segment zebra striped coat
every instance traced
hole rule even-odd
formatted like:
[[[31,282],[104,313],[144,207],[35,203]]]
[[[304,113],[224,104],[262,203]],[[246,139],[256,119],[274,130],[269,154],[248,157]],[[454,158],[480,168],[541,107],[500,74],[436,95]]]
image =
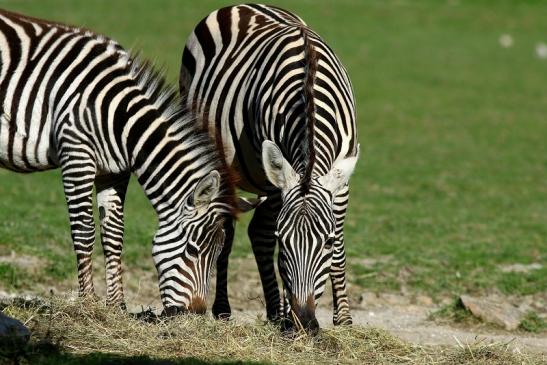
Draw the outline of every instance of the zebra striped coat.
[[[319,328],[314,313],[317,300],[324,291],[326,279],[330,275],[333,286],[335,324],[351,323],[346,291],[343,225],[348,198],[348,181],[357,161],[358,149],[356,134],[354,98],[351,83],[343,66],[325,42],[298,17],[279,8],[250,4],[224,8],[213,12],[199,23],[189,37],[183,53],[180,80],[180,91],[188,94],[187,104],[207,121],[211,133],[222,142],[228,164],[234,167],[241,177],[239,186],[245,190],[268,198],[256,209],[249,228],[249,233],[264,288],[268,317],[274,319],[293,312],[306,327],[312,330]],[[217,293],[213,313],[218,316],[231,314],[226,291],[226,268],[231,242],[227,242],[218,264]],[[273,261],[274,249],[279,241],[279,270],[285,293],[280,307],[280,297]]]
[[[206,132],[196,127],[191,114],[183,110],[175,92],[165,86],[162,77],[147,64],[133,58],[115,42],[86,30],[31,18],[0,10],[0,167],[19,172],[31,172],[61,167],[74,247],[77,259],[80,295],[93,294],[91,255],[95,236],[95,227],[92,211],[92,188],[96,185],[100,219],[101,235],[106,261],[107,303],[124,304],[121,271],[121,255],[123,240],[123,205],[130,172],[134,173],[158,214],[159,228],[154,238],[153,257],[157,268],[161,298],[167,313],[175,313],[181,310],[204,312],[210,269],[219,254],[224,236],[224,220],[231,217],[233,191],[223,159]]]

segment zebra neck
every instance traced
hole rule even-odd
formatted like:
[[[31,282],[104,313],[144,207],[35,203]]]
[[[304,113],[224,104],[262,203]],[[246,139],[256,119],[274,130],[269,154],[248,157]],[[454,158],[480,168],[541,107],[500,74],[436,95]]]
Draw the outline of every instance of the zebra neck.
[[[159,118],[135,141],[129,141],[128,146],[133,148],[130,153],[131,167],[158,215],[161,224],[168,222],[171,218],[180,216],[183,206],[193,192],[198,182],[211,171],[215,168],[215,159],[211,144],[207,136],[197,129],[190,121],[180,118],[175,122]]]

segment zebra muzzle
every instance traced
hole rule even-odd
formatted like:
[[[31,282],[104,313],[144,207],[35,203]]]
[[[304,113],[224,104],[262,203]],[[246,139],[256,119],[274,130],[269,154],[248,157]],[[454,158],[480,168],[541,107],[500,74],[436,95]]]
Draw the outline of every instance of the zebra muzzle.
[[[319,331],[320,327],[319,323],[316,318],[315,313],[315,301],[313,295],[310,295],[306,301],[305,305],[299,304],[295,299],[291,299],[291,311],[288,318],[292,325],[292,329],[299,331],[303,330],[312,335],[316,335]]]
[[[201,314],[205,314],[206,312],[207,306],[206,301],[202,298],[198,296],[194,296],[192,299],[188,308],[189,313]]]

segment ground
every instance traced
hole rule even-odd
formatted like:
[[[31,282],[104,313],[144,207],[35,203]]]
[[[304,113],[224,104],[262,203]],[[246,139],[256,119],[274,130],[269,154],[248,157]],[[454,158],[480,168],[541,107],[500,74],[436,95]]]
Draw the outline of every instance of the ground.
[[[328,42],[348,69],[355,91],[362,157],[350,184],[351,196],[345,229],[353,313],[382,313],[391,308],[407,308],[418,303],[427,314],[454,301],[461,293],[482,297],[495,295],[515,303],[529,301],[542,304],[528,307],[543,319],[547,310],[547,154],[545,113],[547,96],[544,77],[547,63],[541,51],[547,42],[547,4],[536,1],[371,1],[344,0],[338,1],[270,1],[297,13]],[[23,176],[0,169],[0,290],[7,293],[64,292],[75,287],[75,258],[71,248],[67,214],[58,171]],[[4,0],[0,2],[2,8],[91,28],[112,37],[166,67],[169,81],[176,83],[182,47],[192,27],[212,10],[228,3],[210,0],[188,3],[172,0],[157,3],[144,0],[65,2],[60,0],[22,1]],[[130,306],[153,304],[157,295],[150,243],[157,224],[154,214],[136,181],[131,181],[126,208],[127,227],[124,254],[125,278]],[[246,309],[261,310],[260,288],[255,282],[244,279],[255,274],[246,228],[251,215],[243,215],[238,224],[234,246],[231,282],[234,305]],[[102,279],[100,245],[96,246],[97,287]],[[386,299],[377,303],[358,302],[361,297],[371,299],[375,296]],[[535,336],[518,332],[515,336],[546,338],[545,329]],[[327,309],[329,299],[326,295],[320,303]],[[481,332],[499,331],[486,326]],[[241,291],[241,283],[249,284]]]

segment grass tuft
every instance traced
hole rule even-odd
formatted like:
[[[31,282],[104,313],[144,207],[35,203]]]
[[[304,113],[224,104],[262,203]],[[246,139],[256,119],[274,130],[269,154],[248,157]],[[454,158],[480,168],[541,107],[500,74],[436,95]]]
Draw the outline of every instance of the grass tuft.
[[[547,322],[543,318],[539,317],[537,313],[533,311],[529,311],[526,315],[522,320],[519,326],[519,328],[525,331],[534,333],[547,332]]]
[[[429,318],[437,323],[455,323],[469,325],[476,325],[482,323],[480,319],[474,316],[463,304],[460,298],[456,297],[451,303],[444,305],[437,310],[430,314]]]

